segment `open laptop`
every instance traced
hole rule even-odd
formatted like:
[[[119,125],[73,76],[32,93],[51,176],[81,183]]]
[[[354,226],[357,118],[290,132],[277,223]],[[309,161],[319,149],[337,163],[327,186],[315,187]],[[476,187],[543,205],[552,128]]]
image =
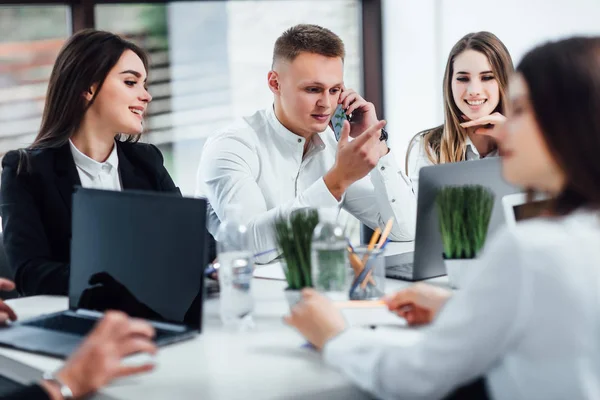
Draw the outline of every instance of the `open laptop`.
[[[504,215],[501,199],[506,195],[520,192],[522,190],[506,182],[502,176],[500,157],[494,157],[477,160],[443,164],[426,167],[420,169],[417,211],[417,220],[414,252],[386,255],[386,277],[412,281],[432,278],[446,274],[442,255],[443,250],[435,202],[438,191],[445,186],[480,185],[487,187],[496,195],[488,230],[488,238],[500,226],[504,223]]]
[[[206,264],[206,233],[205,223],[207,202],[203,199],[184,198],[174,194],[130,191],[117,192],[81,188],[74,193],[69,294],[69,310],[14,323],[0,329],[0,345],[62,358],[68,356],[89,332],[105,310],[114,309],[123,311],[130,315],[148,320],[156,330],[155,343],[160,346],[194,337],[201,332],[202,323],[203,271]]]

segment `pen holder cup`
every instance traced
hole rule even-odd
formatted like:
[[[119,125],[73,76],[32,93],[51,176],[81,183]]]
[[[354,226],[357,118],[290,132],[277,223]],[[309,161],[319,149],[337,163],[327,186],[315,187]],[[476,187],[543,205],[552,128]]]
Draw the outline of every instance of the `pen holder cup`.
[[[383,249],[373,249],[370,252],[366,246],[360,246],[349,252],[350,264],[354,273],[350,289],[349,296],[350,300],[375,300],[379,299],[385,295],[385,258]]]

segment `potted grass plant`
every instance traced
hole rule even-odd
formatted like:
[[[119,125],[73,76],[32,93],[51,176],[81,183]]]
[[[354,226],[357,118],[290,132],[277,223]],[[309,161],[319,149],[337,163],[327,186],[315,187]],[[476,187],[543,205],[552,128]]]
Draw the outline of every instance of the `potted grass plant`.
[[[306,287],[312,287],[311,262],[311,246],[313,231],[319,220],[318,212],[314,209],[304,209],[294,212],[289,218],[281,218],[276,221],[274,226],[276,243],[283,257],[282,264],[288,286],[285,291],[286,297],[291,308],[300,300],[300,290]]]
[[[450,284],[454,288],[460,288],[464,273],[466,269],[472,267],[485,243],[489,223],[494,203],[494,194],[488,189],[479,185],[467,185],[465,186],[454,186],[442,188],[437,194],[436,203],[443,246],[443,255]]]

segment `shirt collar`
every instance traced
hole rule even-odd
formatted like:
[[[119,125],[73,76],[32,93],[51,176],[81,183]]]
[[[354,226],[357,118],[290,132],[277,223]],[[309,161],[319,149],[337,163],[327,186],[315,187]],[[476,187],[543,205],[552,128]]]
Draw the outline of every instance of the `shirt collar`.
[[[476,160],[481,158],[481,156],[479,152],[474,144],[468,135],[467,134],[466,141],[466,150],[467,152],[471,151],[474,155]],[[499,150],[495,149],[486,155],[486,157],[493,157],[498,155],[498,151]]]
[[[280,138],[285,141],[295,146],[304,145],[305,139],[289,130],[279,121],[274,111],[274,106],[267,108],[266,112],[267,118],[270,124]],[[314,151],[322,151],[326,146],[320,135],[327,133],[328,127],[325,131],[314,135],[311,140],[307,153],[308,154]]]
[[[101,170],[104,165],[106,165],[117,170],[118,166],[118,156],[116,142],[113,146],[113,148],[109,156],[105,162],[101,163],[89,157],[83,153],[74,145],[69,138],[69,143],[71,151],[75,164],[85,172],[92,176],[97,176]]]

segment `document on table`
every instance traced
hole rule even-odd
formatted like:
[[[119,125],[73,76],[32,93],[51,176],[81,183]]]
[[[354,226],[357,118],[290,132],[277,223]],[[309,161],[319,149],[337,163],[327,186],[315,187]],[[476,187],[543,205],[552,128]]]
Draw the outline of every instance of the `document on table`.
[[[285,281],[286,280],[284,272],[282,268],[282,264],[279,262],[274,262],[264,265],[256,265],[255,269],[253,274],[254,278],[264,279],[279,280]]]

